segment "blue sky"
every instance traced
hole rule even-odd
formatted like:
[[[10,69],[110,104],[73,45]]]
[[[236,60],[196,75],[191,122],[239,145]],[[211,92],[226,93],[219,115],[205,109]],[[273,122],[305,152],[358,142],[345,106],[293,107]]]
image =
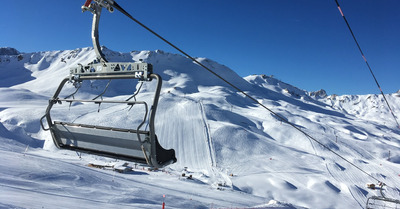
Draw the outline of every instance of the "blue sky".
[[[207,57],[227,66],[242,76],[257,74],[273,75],[283,81],[309,91],[324,89],[330,94],[376,94],[380,93],[351,36],[337,8],[334,0],[213,0],[192,1],[172,0],[150,0],[146,1],[118,0],[119,4],[133,16],[194,57]],[[84,1],[46,1],[42,0],[32,1],[23,0],[17,1],[2,1],[2,10],[0,14],[0,46],[11,46],[22,52],[29,52],[72,49],[92,46],[90,35],[92,15],[88,12],[82,13],[80,8]],[[393,93],[400,89],[400,69],[399,65],[400,55],[400,0],[340,0],[340,5],[353,30],[365,55],[385,93]],[[168,52],[179,53],[117,11],[111,14],[104,9],[100,25],[100,43],[115,51],[128,52],[134,50],[153,50],[160,49]]]

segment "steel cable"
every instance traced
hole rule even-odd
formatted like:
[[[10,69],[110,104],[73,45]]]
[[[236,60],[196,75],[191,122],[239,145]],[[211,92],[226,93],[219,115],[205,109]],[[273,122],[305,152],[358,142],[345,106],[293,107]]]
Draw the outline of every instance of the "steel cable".
[[[267,107],[259,101],[242,90],[206,66],[201,63],[178,47],[173,44],[151,29],[133,17],[121,7],[114,1],[113,6],[116,9],[141,26],[159,38],[169,45],[174,48],[197,64],[205,69],[223,81],[235,89],[239,92],[259,105],[281,120],[294,128],[306,136],[306,137],[311,139],[326,149],[345,161],[365,174],[378,182],[383,182],[378,179],[362,169],[339,154],[307,133],[298,127],[296,124],[292,123],[282,116],[276,113]]]
[[[339,11],[345,22],[356,44],[361,54],[361,55],[365,62],[371,74],[385,101],[396,123],[398,127],[399,129],[400,127],[400,125],[396,117],[383,92],[378,81],[377,80],[362,50],[354,34],[346,17],[345,17],[343,12],[338,2],[338,0],[335,0],[336,3]]]

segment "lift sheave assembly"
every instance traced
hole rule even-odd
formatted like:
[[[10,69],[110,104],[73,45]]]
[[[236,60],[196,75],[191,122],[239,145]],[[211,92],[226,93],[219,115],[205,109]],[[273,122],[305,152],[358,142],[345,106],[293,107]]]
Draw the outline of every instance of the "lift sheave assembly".
[[[101,51],[98,37],[98,32],[99,20],[102,8],[106,8],[108,11],[113,12],[114,1],[96,0],[95,1],[87,0],[84,6],[82,6],[83,11],[89,11],[93,13],[92,35],[92,39],[97,58],[96,60],[87,65],[80,65],[74,68],[70,69],[70,75],[63,79],[54,95],[50,100],[45,114],[41,119],[41,125],[44,130],[50,130],[54,143],[58,148],[71,150],[132,161],[146,163],[150,166],[158,168],[177,162],[174,149],[165,150],[160,144],[155,133],[154,123],[162,82],[162,78],[158,75],[153,73],[152,65],[150,63],[138,62],[108,62]],[[138,126],[132,129],[126,128],[121,128],[57,121],[52,121],[51,112],[53,106],[64,102],[71,104],[76,103],[94,103],[99,105],[104,104],[125,104],[130,106],[137,105],[143,105],[144,109],[143,118]],[[150,107],[150,109],[145,101],[138,101],[131,99],[136,95],[124,100],[103,100],[102,96],[108,88],[108,83],[103,92],[93,99],[75,99],[74,96],[79,89],[83,81],[88,80],[109,80],[109,82],[117,79],[130,79],[137,80],[141,82],[156,82],[156,87],[154,93],[153,101]],[[60,97],[60,93],[66,83],[71,83],[77,88],[75,92],[62,99]],[[45,127],[43,120],[47,121],[48,127]],[[146,129],[142,128],[147,120]]]

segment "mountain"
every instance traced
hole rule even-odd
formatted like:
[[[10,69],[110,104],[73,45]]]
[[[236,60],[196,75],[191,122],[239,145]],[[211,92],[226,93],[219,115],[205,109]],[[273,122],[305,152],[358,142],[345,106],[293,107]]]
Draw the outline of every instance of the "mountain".
[[[124,163],[111,159],[85,154],[77,156],[74,152],[55,149],[49,132],[41,130],[40,119],[44,114],[49,99],[54,93],[61,80],[68,76],[70,67],[91,62],[96,58],[92,47],[72,50],[25,53],[5,53],[0,55],[0,122],[0,155],[6,164],[0,165],[0,185],[6,192],[0,195],[0,207],[65,207],[102,208],[117,207],[158,208],[164,200],[169,207],[179,208],[364,208],[368,197],[379,194],[379,190],[371,190],[366,187],[367,182],[377,184],[376,179],[386,183],[385,194],[389,197],[400,199],[399,167],[400,161],[400,132],[380,95],[326,95],[326,91],[308,92],[267,75],[251,75],[243,78],[227,67],[207,58],[196,59],[256,99],[265,106],[319,141],[312,140],[265,109],[184,56],[160,51],[134,51],[123,53],[103,48],[103,52],[109,61],[144,61],[152,64],[155,72],[162,77],[163,83],[155,125],[156,132],[163,147],[175,149],[178,162],[158,171],[139,170],[147,167],[130,163],[135,171],[123,175],[109,170],[102,170],[86,167],[88,163],[94,161],[106,164]],[[140,120],[133,119],[144,111],[135,105],[132,109],[125,107],[79,104],[63,104],[52,115],[59,120],[101,125],[108,124],[123,128],[136,127]],[[151,101],[154,84],[128,81],[112,81],[103,98],[126,98],[141,89],[135,99]],[[84,83],[78,94],[85,98],[92,98],[101,93],[108,81]],[[386,95],[396,116],[400,114],[400,92]],[[62,94],[66,96],[76,89],[70,84]],[[193,175],[192,179],[183,178],[182,173]]]
[[[19,55],[20,53],[19,51],[14,48],[8,47],[0,47],[0,55]]]

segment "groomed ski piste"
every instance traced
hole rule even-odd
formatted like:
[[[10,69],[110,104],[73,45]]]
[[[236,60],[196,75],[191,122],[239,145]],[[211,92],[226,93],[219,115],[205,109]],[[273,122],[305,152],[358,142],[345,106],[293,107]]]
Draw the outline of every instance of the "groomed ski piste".
[[[323,90],[316,92],[307,92],[268,75],[251,75],[243,78],[227,67],[206,58],[198,58],[199,61],[262,102],[266,106],[282,116],[358,167],[354,167],[271,114],[183,56],[160,51],[133,51],[125,54],[102,48],[109,61],[143,61],[153,64],[155,73],[160,74],[163,80],[163,85],[155,122],[156,133],[162,146],[176,151],[177,163],[158,170],[153,170],[143,164],[57,149],[54,145],[50,133],[41,129],[39,120],[44,115],[48,100],[52,96],[60,81],[69,74],[69,69],[81,63],[86,64],[96,58],[92,48],[82,48],[73,50],[21,53],[11,48],[2,48],[0,56],[0,160],[0,208],[161,208],[164,201],[165,208],[364,208],[368,197],[379,195],[379,190],[367,189],[366,184],[379,183],[358,168],[387,184],[383,191],[387,197],[400,199],[400,131],[380,95],[326,95]],[[135,105],[131,108],[124,106],[103,105],[99,106],[80,103],[66,104],[58,105],[53,114],[54,118],[80,123],[105,124],[123,128],[134,128],[138,122],[135,118],[140,112],[140,107]],[[128,97],[141,85],[137,83],[117,82],[107,90],[104,98]],[[104,83],[90,83],[81,93],[82,97],[91,98],[96,96]],[[395,114],[400,116],[400,92],[386,95]],[[137,100],[151,100],[152,85],[144,83]],[[118,173],[111,168],[122,167],[132,168],[129,172]],[[87,166],[91,163],[106,165],[103,169]]]

